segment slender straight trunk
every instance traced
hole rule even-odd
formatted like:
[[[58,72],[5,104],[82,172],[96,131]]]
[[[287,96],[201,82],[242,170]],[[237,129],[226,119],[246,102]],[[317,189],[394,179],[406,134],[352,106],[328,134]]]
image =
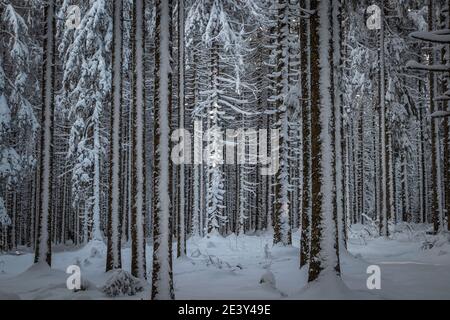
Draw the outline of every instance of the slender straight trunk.
[[[268,207],[267,213],[266,230],[270,232],[273,231],[273,217],[274,207],[273,186],[274,176],[272,175],[268,175],[267,178],[267,209]],[[269,133],[272,127],[272,122],[270,117],[267,117],[267,124],[266,129]],[[273,140],[269,138],[270,144],[270,153],[272,156],[273,148],[276,148],[275,147],[273,143]]]
[[[133,76],[132,81],[133,103],[131,115],[132,119],[131,128],[132,136],[131,134],[132,141],[131,145],[132,151],[132,164],[131,181],[132,191],[131,232],[132,239],[131,250],[131,271],[134,276],[141,279],[146,279],[145,239],[144,222],[146,204],[145,159],[145,92],[144,88],[145,82],[144,57],[145,39],[144,35],[145,25],[144,12],[145,14],[145,0],[135,0],[133,8],[132,38],[133,52]]]
[[[424,104],[421,102],[419,105],[418,115],[419,129],[419,149],[420,157],[419,161],[420,173],[419,171],[420,177],[420,217],[417,222],[426,223],[428,214],[427,209],[427,191],[426,193],[427,185],[426,165],[425,150],[425,144],[424,115],[423,117],[424,109]],[[419,94],[423,94],[423,85],[421,81],[419,81]]]
[[[123,242],[127,243],[129,239],[129,202],[130,176],[128,168],[129,158],[129,151],[128,147],[124,147],[120,149],[122,155],[121,159],[120,170],[122,178],[120,184],[121,196],[120,200],[121,210],[121,238]],[[128,131],[127,126],[127,117],[121,119],[121,133],[125,135]],[[121,137],[122,145],[125,144],[129,145],[128,139],[124,137]]]
[[[16,201],[16,193],[11,193],[11,207],[12,207],[10,211],[12,216],[11,223],[11,249],[16,249],[17,247],[17,231],[18,227]]]
[[[154,177],[153,228],[153,261],[152,284],[152,300],[166,300],[175,298],[173,286],[172,263],[172,219],[170,201],[170,185],[171,169],[169,155],[170,115],[172,107],[171,91],[172,83],[171,58],[171,24],[172,0],[156,0],[155,66],[154,125],[154,146],[155,150],[154,161]]]
[[[199,167],[200,181],[200,187],[199,185],[200,195],[199,199],[200,205],[199,215],[200,221],[199,219],[200,231],[200,236],[204,236],[207,232],[206,221],[207,221],[206,214],[206,203],[205,205],[206,195],[205,197],[206,190],[205,186],[207,185],[205,181],[205,166],[202,162]],[[202,129],[203,127],[203,119],[202,122]]]
[[[445,211],[447,214],[447,231],[450,231],[450,138],[449,136],[450,132],[449,127],[450,127],[448,119],[444,119],[444,164],[445,184],[444,182],[445,189],[444,194],[445,192]]]
[[[335,166],[336,202],[336,210],[338,225],[339,243],[346,247],[346,232],[344,206],[344,181],[343,158],[343,152],[344,148],[343,141],[343,91],[341,88],[343,58],[345,53],[344,48],[345,45],[343,37],[342,6],[343,5],[342,0],[333,1],[333,40],[334,84],[334,102],[335,140]]]
[[[353,209],[352,215],[353,223],[359,223],[359,209],[358,205],[359,195],[358,180],[359,182],[358,175],[359,172],[358,167],[359,164],[358,159],[358,130],[357,126],[358,122],[358,119],[353,119],[352,117],[351,122],[352,133],[356,132],[356,134],[352,134],[351,138],[351,157],[352,155],[351,162],[353,183],[352,186],[352,211]]]
[[[280,167],[275,176],[276,180],[275,187],[275,197],[274,236],[274,244],[290,245],[292,243],[289,211],[290,213],[290,207],[288,195],[289,179],[288,138],[288,109],[286,96],[289,89],[289,80],[288,47],[288,3],[284,0],[278,0],[278,22],[277,31],[278,35],[277,44],[277,71],[278,76],[276,80],[277,96],[276,102],[277,116],[277,125],[281,130],[279,142],[279,147],[281,150]]]
[[[66,236],[66,232],[65,234],[66,229],[66,225],[67,205],[67,193],[68,195],[67,188],[67,184],[68,186],[67,179],[67,175],[65,175],[63,179],[63,191],[62,210],[63,208],[61,215],[61,224],[60,228],[61,228],[60,232],[61,234],[60,239],[61,243],[65,244]]]
[[[335,212],[335,202],[333,172],[333,154],[332,137],[334,133],[332,125],[333,121],[333,107],[332,103],[333,83],[331,79],[332,73],[332,0],[311,0],[311,8],[314,12],[311,21],[311,126],[312,188],[311,242],[308,282],[316,281],[321,275],[329,274],[340,275],[339,257],[337,238],[337,222]]]
[[[179,0],[178,5],[178,57],[179,67],[178,81],[179,125],[180,129],[185,127],[185,58],[184,40],[185,36],[184,27],[184,0]],[[186,242],[185,219],[185,164],[181,163],[179,169],[179,203],[177,231],[178,235],[177,240],[178,243],[177,248],[177,257],[186,256]]]
[[[102,241],[102,236],[100,228],[100,198],[101,192],[100,169],[100,154],[101,150],[99,120],[94,125],[94,170],[93,193],[94,197],[93,212],[93,217],[92,236],[93,240]]]
[[[345,152],[346,163],[345,168],[345,177],[346,175],[345,183],[345,187],[346,191],[345,192],[347,196],[346,199],[346,212],[347,220],[346,218],[347,225],[351,226],[353,217],[353,198],[351,185],[352,169],[351,164],[352,160],[351,155],[352,141],[350,136],[351,128],[350,120],[351,119],[347,118],[345,134],[346,147]]]
[[[395,197],[396,193],[396,183],[395,166],[393,149],[392,144],[393,144],[392,137],[392,133],[390,127],[387,132],[387,154],[388,176],[388,198],[387,202],[388,206],[387,222],[387,227],[389,226],[389,222],[392,221],[396,224],[396,201]]]
[[[409,205],[409,200],[408,179],[408,175],[406,155],[406,150],[402,150],[401,159],[402,176],[401,180],[402,198],[401,196],[402,202],[402,221],[407,222],[411,222],[411,219]]]
[[[89,215],[90,209],[89,211],[90,203],[89,205],[88,201],[84,201],[83,218],[83,225],[82,229],[83,233],[83,244],[87,244],[89,240],[89,219],[90,219]]]
[[[358,115],[358,132],[357,136],[358,140],[357,153],[357,160],[358,164],[357,165],[358,171],[357,175],[358,179],[357,184],[357,193],[358,213],[357,211],[358,217],[358,222],[363,223],[364,206],[364,116],[363,105],[361,104],[359,108]]]
[[[430,120],[431,124],[431,153],[431,174],[432,185],[431,192],[431,214],[433,225],[433,230],[436,235],[439,231],[440,227],[440,218],[439,201],[440,197],[439,192],[438,169],[438,161],[440,161],[438,154],[438,143],[439,145],[437,120],[433,118]],[[429,93],[430,113],[432,114],[436,111],[435,100],[435,72],[429,72]],[[432,31],[434,27],[434,0],[428,0],[428,31]],[[433,65],[435,60],[435,56],[434,46],[432,45],[429,57],[429,65]]]
[[[300,267],[305,266],[309,262],[310,228],[311,203],[310,168],[311,163],[310,152],[311,147],[310,134],[310,81],[309,64],[310,60],[309,41],[309,36],[310,32],[309,25],[309,18],[303,17],[300,21],[300,55],[301,53],[300,61],[301,65],[300,70],[302,99],[301,103],[302,113],[302,146],[303,150],[302,161],[303,170],[302,179],[302,198],[301,221],[301,233],[300,256]],[[300,0],[300,6],[304,9],[309,9],[309,0]]]
[[[373,174],[374,200],[373,204],[375,213],[374,215],[374,219],[378,218],[380,210],[379,193],[379,181],[378,177],[379,173],[379,160],[377,154],[378,150],[377,131],[378,130],[377,123],[377,106],[376,97],[374,97],[372,120],[372,142],[373,144],[372,153],[374,173]]]
[[[201,187],[202,155],[201,148],[203,141],[202,133],[203,129],[201,120],[196,119],[194,123],[194,183],[194,198],[193,200],[194,204],[193,215],[192,219],[191,232],[193,236],[201,236],[201,201],[202,203],[201,196]],[[196,94],[194,100],[194,106],[197,103]],[[195,64],[196,59],[194,59],[194,67],[196,69]]]
[[[341,235],[345,249],[348,245],[348,233],[347,235],[349,212],[349,202],[348,177],[348,173],[347,143],[346,134],[347,136],[346,127],[346,121],[344,118],[344,106],[342,102],[341,107],[341,141],[342,171],[342,206],[343,206]]]
[[[385,95],[386,89],[386,82],[385,75],[386,77],[385,64],[385,0],[382,0],[381,17],[380,44],[380,98],[379,96],[380,104],[380,109],[379,113],[380,119],[380,136],[381,144],[380,142],[381,155],[380,159],[381,165],[381,179],[380,186],[381,190],[380,197],[381,208],[380,219],[380,234],[385,237],[389,236],[388,219],[388,183],[387,142],[386,103]]]
[[[445,210],[447,214],[447,230],[450,231],[450,118],[447,117],[443,120],[444,124],[443,132],[444,136],[444,142],[443,140],[444,148],[444,176]],[[450,29],[450,0],[447,0],[447,12],[446,23],[447,29]],[[450,43],[446,48],[446,65],[450,67]],[[450,75],[447,74],[445,80],[445,84],[444,88],[450,93]],[[443,109],[449,111],[450,101],[444,101],[443,105]]]
[[[112,108],[110,116],[111,127],[110,130],[110,160],[109,173],[110,177],[109,196],[109,203],[107,233],[108,239],[107,250],[106,271],[108,271],[121,268],[121,251],[120,214],[121,210],[120,205],[120,198],[122,194],[120,189],[121,185],[121,120],[122,94],[122,57],[123,41],[122,37],[123,15],[123,0],[117,0],[114,2],[113,15],[113,45],[112,68]]]
[[[201,185],[202,155],[201,149],[203,141],[203,134],[202,121],[196,116],[193,117],[194,123],[193,127],[194,141],[194,150],[193,175],[193,208],[191,222],[191,236],[201,236]],[[194,109],[198,102],[198,93],[199,89],[198,74],[197,69],[198,55],[195,49],[192,55],[192,77],[193,81],[192,104],[192,109]]]
[[[445,217],[449,215],[450,204],[449,202],[450,198],[449,161],[450,163],[449,150],[449,117],[445,117],[437,122],[438,131],[442,136],[442,146],[438,143],[438,152],[439,158],[438,163],[438,175],[440,200],[439,215],[440,224],[439,228],[442,232],[450,225],[450,221],[447,221],[447,225],[444,225]],[[447,0],[446,3],[440,3],[439,25],[439,29],[445,29],[450,27],[450,0]],[[440,64],[450,66],[450,44],[440,46]],[[450,75],[445,73],[440,76],[440,88],[443,97],[449,91],[450,87],[449,81]],[[436,106],[439,111],[450,111],[448,108],[449,100],[443,99],[439,103],[439,107]],[[436,139],[440,139],[440,135],[437,135]],[[444,162],[439,161],[441,156]],[[437,91],[436,87],[436,95],[438,95]]]
[[[244,170],[243,166],[241,166],[235,170],[237,170],[237,178],[238,184],[237,182],[236,199],[238,204],[237,209],[236,229],[235,232],[237,236],[246,233],[244,228],[245,224],[245,208],[246,202],[244,186],[245,176]]]
[[[331,144],[328,157],[331,158],[332,181],[327,182],[331,185],[326,187],[332,191],[331,197],[332,205],[332,219],[333,223],[330,235],[334,232],[334,239],[333,251],[336,255],[336,262],[334,268],[335,273],[340,275],[340,264],[339,249],[340,241],[339,228],[340,222],[338,210],[337,189],[337,168],[338,162],[336,152],[338,148],[337,137],[339,137],[340,131],[336,129],[336,115],[339,111],[338,106],[340,105],[339,86],[339,78],[338,67],[340,63],[340,18],[341,0],[331,0],[331,11],[329,14],[330,25],[329,30],[330,34],[328,54],[330,59],[328,61],[330,69],[330,91],[331,111],[329,115],[324,114],[328,117],[328,122],[324,122],[329,124],[328,133],[330,136]],[[322,65],[322,72],[327,68]],[[324,98],[327,95],[323,94]]]
[[[56,27],[55,18],[56,14],[54,1],[49,1],[45,8],[44,51],[44,59],[42,87],[42,124],[40,161],[39,194],[39,213],[37,219],[37,232],[34,263],[46,263],[51,267],[51,222],[52,214],[51,210],[52,198],[53,151],[54,108],[55,66],[55,39]]]

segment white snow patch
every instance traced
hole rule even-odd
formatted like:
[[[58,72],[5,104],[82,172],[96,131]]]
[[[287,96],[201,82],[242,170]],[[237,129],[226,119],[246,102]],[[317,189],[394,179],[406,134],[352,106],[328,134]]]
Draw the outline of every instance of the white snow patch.
[[[299,269],[299,232],[293,232],[293,247],[272,246],[272,233],[264,233],[259,236],[231,235],[227,237],[192,238],[187,241],[187,258],[174,259],[174,284],[176,299],[238,299],[242,300],[263,299],[450,299],[450,242],[447,233],[436,236],[427,235],[428,228],[417,225],[394,228],[390,238],[366,237],[364,241],[359,241],[356,235],[349,243],[349,252],[341,248],[342,280],[329,272],[312,284],[307,283],[307,268]],[[5,254],[1,256],[0,287],[10,298],[31,299],[112,299],[98,289],[105,285],[112,274],[105,273],[106,245],[90,244],[80,249],[58,247],[53,256],[53,270],[44,265],[33,265],[33,252],[25,252],[21,255]],[[68,266],[87,259],[91,262],[87,265],[81,263],[82,279],[89,284],[85,291],[74,292],[65,288],[68,275],[64,272]],[[366,268],[370,265],[378,265],[381,269],[381,290],[368,290],[366,284],[368,276]],[[134,296],[122,295],[113,299],[150,299],[150,279],[142,284],[143,290]],[[124,271],[130,272],[131,250],[125,247],[122,251]],[[151,270],[152,254],[147,254],[147,272]],[[361,227],[352,233],[366,233]],[[4,295],[0,293],[0,299],[7,299]],[[147,245],[148,253],[153,249]]]

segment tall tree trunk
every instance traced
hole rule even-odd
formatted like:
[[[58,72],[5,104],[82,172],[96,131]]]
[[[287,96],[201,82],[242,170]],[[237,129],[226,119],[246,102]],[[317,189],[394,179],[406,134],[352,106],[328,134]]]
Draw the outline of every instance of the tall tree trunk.
[[[122,91],[122,55],[123,41],[122,37],[123,15],[123,0],[117,0],[114,2],[113,15],[113,45],[112,68],[112,110],[110,114],[110,120],[111,124],[110,133],[110,156],[109,173],[110,177],[109,196],[109,203],[107,233],[108,239],[107,250],[106,271],[108,271],[121,268],[121,248],[120,215],[121,211],[120,204],[120,198],[122,194],[120,189],[121,185],[121,123]]]
[[[178,85],[179,119],[179,127],[184,129],[185,125],[185,54],[184,43],[185,39],[184,24],[184,0],[178,0],[178,60],[179,64]],[[181,163],[179,167],[179,201],[177,239],[178,244],[177,247],[177,257],[185,256],[186,252],[186,242],[185,219],[185,164]],[[183,143],[185,141],[183,136]]]
[[[346,232],[344,208],[344,182],[343,159],[343,112],[344,108],[343,103],[343,93],[341,89],[342,72],[344,68],[342,68],[345,44],[342,38],[343,34],[342,11],[342,0],[332,1],[333,5],[333,59],[334,67],[333,65],[334,75],[333,83],[334,89],[334,110],[335,132],[334,140],[335,150],[335,173],[336,195],[336,212],[338,224],[339,243],[345,247],[346,243]]]
[[[445,210],[447,213],[447,231],[450,231],[450,118],[447,117],[444,121],[444,126],[443,130],[444,138],[443,144],[444,144],[444,181],[445,191],[444,189],[445,197]],[[447,8],[446,25],[447,29],[450,29],[450,0],[447,0]],[[446,65],[450,67],[450,43],[446,48]],[[445,89],[450,93],[450,75],[447,73],[445,80]],[[445,111],[450,111],[450,101],[444,101],[443,105]]]
[[[402,221],[407,222],[411,222],[411,217],[409,205],[409,196],[408,175],[408,165],[406,156],[407,150],[402,150],[401,158],[402,176],[401,182],[402,186]]]
[[[170,201],[170,182],[171,172],[169,155],[170,115],[172,107],[171,91],[172,83],[171,58],[171,24],[172,0],[156,0],[156,8],[155,63],[154,142],[155,151],[154,160],[154,188],[153,217],[153,262],[152,285],[152,299],[159,300],[174,299],[172,267],[172,221]]]
[[[426,223],[428,214],[427,209],[427,194],[426,190],[427,183],[425,149],[425,144],[424,119],[423,115],[424,111],[423,103],[420,103],[419,108],[418,114],[419,118],[419,134],[420,142],[419,140],[420,158],[420,215],[420,219],[418,222]],[[419,81],[419,93],[423,93],[423,86]]]
[[[387,152],[388,148],[387,141],[386,105],[386,87],[385,54],[385,0],[382,0],[381,17],[380,44],[380,91],[380,98],[379,96],[380,104],[379,114],[380,118],[380,138],[381,142],[380,145],[381,153],[380,158],[381,166],[381,179],[380,186],[381,190],[380,197],[381,208],[380,219],[380,234],[385,237],[389,236],[388,219],[388,209],[389,211],[388,202],[388,165]]]
[[[93,219],[92,234],[93,240],[102,241],[102,236],[100,228],[100,198],[101,194],[100,167],[101,166],[100,159],[101,148],[100,139],[100,125],[98,120],[94,125],[94,167],[93,190],[94,199],[93,210]]]
[[[55,18],[56,14],[54,1],[49,1],[45,8],[44,51],[44,59],[42,87],[42,125],[40,162],[39,193],[39,214],[37,218],[37,224],[38,228],[36,240],[34,263],[46,263],[51,267],[51,222],[52,214],[51,210],[52,198],[53,151],[54,106],[55,68],[55,39],[56,27]]]
[[[288,21],[288,3],[284,0],[278,0],[277,53],[276,69],[278,76],[276,82],[276,93],[277,125],[281,130],[279,142],[280,154],[280,167],[275,176],[276,181],[274,194],[276,199],[275,203],[274,226],[274,244],[290,245],[292,243],[289,211],[290,213],[289,194],[289,185],[288,128],[288,113],[287,96],[289,87],[288,43],[288,34],[289,30]]]
[[[203,169],[202,162],[202,155],[201,148],[203,144],[203,131],[202,122],[199,118],[195,118],[194,125],[194,187],[193,185],[194,193],[194,200],[193,198],[194,205],[192,221],[191,232],[193,236],[201,236],[202,232],[201,224],[202,206],[202,199],[201,195],[202,191],[202,182],[201,173]],[[194,106],[197,102],[197,97],[194,93]],[[194,57],[194,67],[196,69],[195,64],[196,59]],[[196,84],[198,82],[195,80]]]
[[[145,159],[145,89],[144,54],[145,40],[144,33],[145,27],[144,22],[145,4],[145,0],[135,0],[133,8],[132,38],[133,52],[133,75],[132,82],[133,102],[131,120],[132,141],[131,145],[132,151],[132,164],[131,181],[132,191],[131,234],[132,238],[131,253],[131,271],[134,276],[142,279],[146,279],[145,241],[144,222],[146,204]]]
[[[300,30],[301,70],[302,99],[301,103],[302,113],[302,135],[303,141],[302,145],[303,149],[302,162],[303,169],[302,180],[302,199],[301,222],[301,234],[300,257],[300,267],[305,266],[309,260],[310,234],[311,197],[311,176],[310,168],[311,164],[310,151],[311,147],[310,126],[310,80],[309,65],[310,61],[309,38],[310,33],[309,24],[309,18],[303,17],[300,21]],[[304,9],[309,9],[309,0],[300,0],[300,6]]]
[[[396,181],[394,156],[392,144],[393,144],[392,138],[393,140],[391,128],[387,128],[387,150],[386,152],[388,172],[388,194],[387,203],[388,207],[387,218],[387,229],[389,225],[389,222],[392,221],[395,223],[396,215],[396,201],[395,196],[396,192],[395,187],[396,189]]]
[[[335,197],[333,175],[333,156],[332,136],[334,132],[332,127],[333,119],[333,107],[332,102],[333,84],[331,79],[332,57],[332,4],[331,0],[320,1],[316,0],[311,0],[311,9],[315,12],[311,20],[311,126],[312,188],[311,242],[309,270],[309,282],[317,280],[321,275],[328,274],[339,275],[339,258],[337,238],[337,222],[334,210]]]
[[[440,202],[439,185],[438,176],[439,178],[438,169],[438,161],[440,161],[438,152],[439,136],[437,123],[437,119],[431,118],[431,147],[432,151],[431,158],[431,171],[432,175],[431,178],[432,182],[431,199],[431,211],[433,226],[433,230],[436,235],[439,231],[440,227]],[[430,113],[432,114],[436,111],[435,96],[435,72],[429,72],[429,93]],[[428,30],[433,32],[434,24],[434,0],[429,0],[428,5]],[[431,51],[429,57],[429,65],[433,65],[435,60],[435,50],[433,45],[431,45]]]

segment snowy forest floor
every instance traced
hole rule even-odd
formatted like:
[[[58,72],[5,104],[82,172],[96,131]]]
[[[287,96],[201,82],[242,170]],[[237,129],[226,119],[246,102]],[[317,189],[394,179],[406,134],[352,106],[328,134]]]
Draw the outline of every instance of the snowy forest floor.
[[[426,227],[418,225],[396,227],[390,239],[370,237],[370,229],[357,224],[351,228],[348,252],[341,252],[341,265],[343,276],[343,283],[334,279],[326,279],[311,286],[306,285],[306,268],[299,270],[299,232],[293,233],[293,247],[271,247],[272,234],[219,237],[189,240],[187,257],[180,259],[174,259],[174,273],[175,293],[177,299],[359,299],[450,299],[450,235],[431,236],[426,234]],[[100,289],[111,275],[104,272],[105,267],[106,247],[100,243],[92,243],[82,248],[72,249],[58,247],[54,249],[53,262],[53,270],[40,266],[32,266],[34,254],[30,253],[0,255],[0,299],[109,299]],[[65,271],[68,265],[80,264],[83,281],[88,281],[89,285],[87,291],[73,292],[66,288],[66,281],[69,276]],[[370,275],[366,273],[368,265],[378,265],[381,269],[381,290],[368,290],[366,284],[367,279]],[[143,291],[134,296],[118,297],[118,299],[148,299],[150,295],[150,284],[146,284]],[[130,270],[130,248],[124,248],[122,254],[125,270]],[[151,247],[147,247],[147,269],[151,271]],[[267,282],[260,283],[262,276]]]

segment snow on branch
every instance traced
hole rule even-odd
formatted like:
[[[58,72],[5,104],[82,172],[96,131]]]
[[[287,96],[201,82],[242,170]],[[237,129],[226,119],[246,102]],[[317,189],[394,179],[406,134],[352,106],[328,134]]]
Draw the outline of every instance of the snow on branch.
[[[444,30],[439,30],[427,32],[421,31],[414,32],[410,34],[410,37],[414,39],[435,43],[448,44],[450,43],[450,29],[442,29]]]
[[[437,111],[435,112],[430,115],[432,119],[433,118],[441,118],[450,117],[450,111]]]
[[[122,296],[124,295],[133,296],[137,293],[143,291],[144,287],[140,279],[133,277],[129,272],[119,269],[110,272],[110,277],[105,284],[101,289],[107,296],[112,297]]]
[[[301,12],[307,14],[305,15],[311,16],[315,14],[317,12],[314,10],[312,10],[304,8],[300,8],[300,10]]]
[[[436,65],[438,64],[432,65],[427,65],[411,60],[405,65],[409,69],[426,71],[433,72],[450,72],[450,66],[448,65]]]
[[[439,96],[434,99],[437,101],[450,101],[450,94],[446,94]]]

